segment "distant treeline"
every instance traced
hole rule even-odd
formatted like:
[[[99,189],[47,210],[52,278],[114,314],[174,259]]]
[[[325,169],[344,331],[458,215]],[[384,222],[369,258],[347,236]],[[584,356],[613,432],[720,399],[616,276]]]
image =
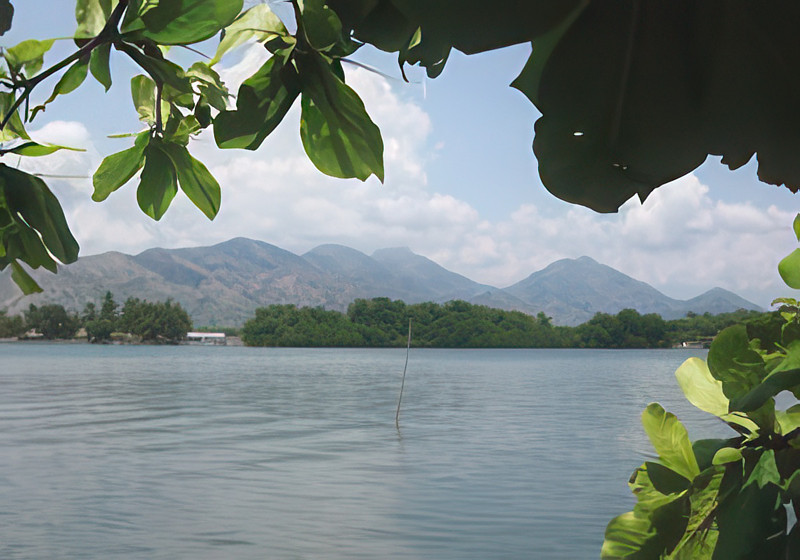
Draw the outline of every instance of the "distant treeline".
[[[74,337],[82,327],[86,330],[87,338],[93,342],[102,342],[111,340],[113,335],[120,334],[131,335],[140,341],[173,343],[185,338],[186,334],[192,327],[191,320],[185,310],[179,305],[170,301],[162,302],[150,302],[136,298],[128,298],[120,309],[111,293],[107,292],[98,309],[94,302],[88,302],[81,314],[69,312],[60,304],[30,305],[24,316],[9,316],[0,310],[0,338],[21,337],[32,330],[46,339],[69,339]]]
[[[768,320],[771,315],[745,310],[717,315],[689,313],[685,318],[667,321],[656,314],[641,314],[629,308],[614,315],[598,312],[591,320],[577,327],[555,326],[543,312],[533,316],[517,311],[506,311],[456,300],[444,304],[424,303],[411,305],[386,298],[375,298],[370,300],[358,299],[349,306],[347,313],[292,305],[273,305],[257,309],[254,318],[245,323],[241,336],[245,344],[255,346],[310,347],[402,347],[406,345],[409,320],[412,324],[412,346],[417,347],[446,348],[666,348],[682,342],[712,337],[725,327],[741,322],[761,318]]]

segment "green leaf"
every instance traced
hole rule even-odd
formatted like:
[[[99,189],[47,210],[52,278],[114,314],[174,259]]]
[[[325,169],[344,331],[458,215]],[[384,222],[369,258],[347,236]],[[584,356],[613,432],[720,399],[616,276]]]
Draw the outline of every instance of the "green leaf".
[[[92,38],[98,35],[104,27],[106,22],[110,16],[113,8],[111,0],[77,0],[76,3],[75,15],[78,26],[75,35],[76,38]],[[113,4],[117,4],[115,0]]]
[[[779,273],[784,282],[790,287],[794,289],[800,289],[800,249],[796,249],[779,262],[778,269]]]
[[[37,293],[41,293],[43,290],[23,268],[20,264],[15,261],[11,261],[12,273],[12,279],[22,291],[26,295]]]
[[[110,53],[111,43],[104,43],[92,50],[90,61],[90,70],[95,79],[104,86],[105,90],[108,91],[112,84],[112,80],[110,72]]]
[[[26,142],[7,150],[10,153],[14,153],[18,155],[29,157],[37,157],[49,155],[57,151],[65,149],[67,150],[74,151],[84,152],[84,149],[75,148],[63,146],[37,143],[32,141],[30,142]]]
[[[225,28],[223,36],[215,54],[209,65],[214,65],[221,59],[224,54],[249,40],[253,39],[260,41],[277,36],[288,36],[288,32],[282,22],[271,10],[268,4],[258,4],[241,14],[235,21]]]
[[[342,25],[336,13],[326,5],[325,0],[304,0],[302,12],[302,26],[309,44],[315,49],[321,51],[327,50],[341,40],[342,36]]]
[[[180,187],[188,197],[209,219],[213,220],[219,210],[221,194],[219,184],[202,163],[191,156],[186,148],[173,143],[165,143],[163,147],[165,152],[171,160],[176,170]]]
[[[743,415],[728,414],[730,403],[723,391],[723,383],[712,376],[707,364],[701,358],[693,357],[685,361],[675,373],[677,380],[687,399],[695,406],[701,410],[717,416],[725,422],[739,426],[752,433],[758,430],[758,425]]]
[[[793,222],[793,230],[798,241],[800,241],[800,213],[798,213],[795,218]]]
[[[18,69],[24,69],[27,75],[31,76],[37,73],[42,68],[44,55],[52,46],[55,40],[51,39],[42,41],[31,39],[24,41],[13,47],[5,50],[5,58],[9,65]]]
[[[78,88],[85,80],[88,73],[89,61],[89,57],[83,57],[70,66],[57,83],[50,96],[41,107],[42,108],[53,101],[59,95],[67,94]]]
[[[780,485],[781,479],[776,462],[774,450],[768,449],[763,452],[744,485],[745,488],[752,484],[756,484],[760,490],[768,484]]]
[[[243,148],[251,150],[257,149],[268,135],[273,131],[286,115],[301,91],[295,69],[288,61],[288,56],[274,55],[258,71],[241,85],[237,95],[237,111],[221,111],[214,120],[215,141],[220,148]]]
[[[726,415],[728,411],[729,401],[723,392],[722,382],[713,377],[705,361],[693,356],[684,362],[675,373],[678,382],[687,400],[699,409],[719,417]]]
[[[780,428],[780,432],[782,435],[786,435],[799,428],[800,428],[800,404],[791,407],[785,411],[776,411],[775,416],[776,416],[776,420]]]
[[[187,45],[208,39],[232,23],[239,14],[243,4],[242,0],[161,0],[155,5],[142,4],[148,9],[139,9],[139,17],[134,20],[125,20],[122,32],[133,31],[138,35],[164,45]]]
[[[356,93],[339,78],[320,55],[301,55],[297,54],[296,61],[302,89],[301,137],[305,151],[316,167],[325,174],[341,178],[357,178],[363,181],[373,174],[382,182],[384,177],[383,156],[383,142],[378,128],[372,121],[366,111],[363,103]]]
[[[155,220],[160,220],[168,208],[177,193],[177,176],[175,168],[170,158],[163,149],[164,145],[161,141],[151,141],[144,150],[145,162],[137,192],[137,200],[142,211]]]
[[[143,75],[137,75],[131,79],[131,93],[133,102],[141,121],[150,124],[155,123],[156,119],[155,113],[156,93],[156,83],[150,78]]]
[[[642,414],[642,422],[645,430],[662,464],[689,480],[693,480],[699,473],[699,468],[686,430],[673,414],[666,412],[658,403],[651,403]]]
[[[718,534],[714,527],[712,522],[715,516],[721,485],[725,470],[721,468],[707,470],[695,479],[689,494],[690,502],[690,513],[683,537],[667,557],[668,560],[712,560]]]
[[[133,147],[106,157],[93,176],[94,193],[91,198],[97,202],[103,201],[112,193],[127,183],[144,164],[144,151],[150,139],[150,131],[145,131],[138,135]]]
[[[737,461],[741,461],[743,456],[741,450],[737,448],[725,447],[718,450],[714,456],[712,462],[713,465],[718,466]]]
[[[601,551],[601,560],[637,559],[644,560],[648,558],[658,558],[658,551],[654,551],[657,555],[653,555],[648,547],[649,542],[656,536],[656,531],[649,519],[638,517],[631,511],[614,518],[607,526]]]
[[[79,247],[71,233],[61,207],[57,199],[41,179],[0,163],[0,178],[7,206],[12,216],[20,215],[27,226],[35,230],[41,240],[48,252],[64,263],[70,263],[77,260]],[[42,264],[52,260],[48,257]]]
[[[751,349],[746,327],[742,325],[736,325],[725,329],[718,334],[710,348],[707,361],[712,375],[722,382],[724,395],[732,400],[741,397],[757,386],[766,375],[765,365],[760,355]]]
[[[0,143],[17,138],[21,138],[31,140],[25,129],[21,119],[19,109],[17,109],[5,127],[0,133]],[[15,98],[13,94],[0,92],[0,114],[6,115],[15,102]]]

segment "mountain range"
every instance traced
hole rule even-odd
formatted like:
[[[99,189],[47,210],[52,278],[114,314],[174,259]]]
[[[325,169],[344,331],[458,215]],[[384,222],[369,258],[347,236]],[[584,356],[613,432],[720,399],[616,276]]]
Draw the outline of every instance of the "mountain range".
[[[386,297],[412,303],[460,299],[476,304],[534,314],[543,311],[559,325],[577,325],[590,319],[597,312],[615,313],[629,307],[644,313],[657,313],[666,319],[680,318],[688,312],[717,314],[742,308],[760,310],[759,306],[719,287],[687,301],[670,298],[649,285],[587,257],[559,260],[513,285],[502,289],[475,282],[405,248],[381,249],[370,256],[344,245],[321,245],[300,256],[267,243],[240,237],[209,247],[173,249],[152,248],[135,256],[114,252],[80,258],[76,263],[61,267],[57,275],[35,270],[32,274],[44,289],[44,293],[23,297],[6,271],[0,275],[0,308],[13,314],[23,312],[30,304],[57,303],[79,312],[88,301],[98,302],[110,290],[119,303],[131,296],[158,302],[169,298],[182,304],[197,325],[238,326],[252,316],[256,307],[277,303],[316,306],[343,311],[356,298]]]

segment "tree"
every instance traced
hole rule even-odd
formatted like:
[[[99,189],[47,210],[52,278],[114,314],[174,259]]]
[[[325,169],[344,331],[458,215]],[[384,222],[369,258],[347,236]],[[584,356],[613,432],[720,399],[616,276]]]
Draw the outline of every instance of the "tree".
[[[72,338],[78,329],[79,325],[79,320],[77,315],[68,313],[62,305],[56,304],[47,304],[40,307],[31,304],[25,314],[25,320],[27,329],[33,329],[42,334],[45,339],[65,339]]]
[[[189,316],[181,306],[170,301],[153,303],[135,298],[129,298],[125,303],[116,326],[120,330],[140,337],[144,341],[175,344],[184,338],[192,326]]]
[[[11,338],[21,336],[25,331],[25,324],[23,318],[19,316],[8,316],[5,311],[0,311],[0,338]]]

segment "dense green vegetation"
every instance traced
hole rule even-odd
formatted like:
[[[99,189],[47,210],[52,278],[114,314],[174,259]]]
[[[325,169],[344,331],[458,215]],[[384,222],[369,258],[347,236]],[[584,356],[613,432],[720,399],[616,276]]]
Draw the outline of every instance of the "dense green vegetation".
[[[104,342],[112,340],[112,335],[119,334],[131,335],[144,342],[175,343],[184,338],[192,326],[189,316],[181,306],[170,301],[162,302],[150,302],[130,297],[124,304],[120,312],[112,294],[108,291],[104,296],[99,312],[94,302],[87,303],[81,315],[69,312],[60,304],[30,305],[23,318],[18,316],[7,316],[5,312],[0,312],[0,338],[22,336],[25,332],[33,330],[49,340],[73,338],[80,328],[84,328],[90,342]]]
[[[744,310],[715,316],[693,314],[680,320],[666,321],[656,314],[642,314],[627,308],[614,315],[599,312],[588,322],[577,327],[554,326],[542,311],[534,317],[521,312],[500,310],[456,300],[444,304],[424,303],[410,305],[385,298],[375,298],[370,300],[358,299],[350,305],[346,314],[317,308],[299,308],[293,305],[273,305],[256,310],[255,317],[246,323],[242,331],[242,339],[247,345],[262,346],[401,347],[406,345],[409,320],[413,327],[412,344],[416,347],[475,348],[664,348],[680,342],[713,337],[722,329],[744,319],[753,319],[763,314]]]

